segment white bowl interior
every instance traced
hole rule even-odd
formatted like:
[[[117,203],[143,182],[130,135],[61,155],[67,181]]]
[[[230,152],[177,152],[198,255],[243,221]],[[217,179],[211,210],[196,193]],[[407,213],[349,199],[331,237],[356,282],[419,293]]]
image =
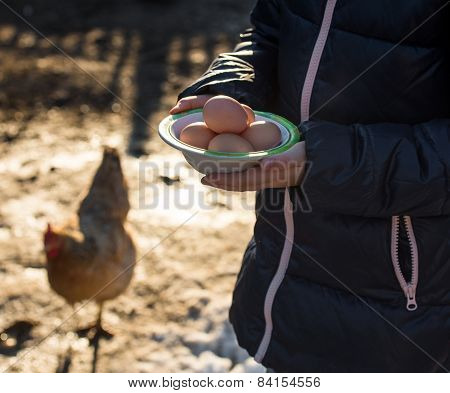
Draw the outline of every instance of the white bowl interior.
[[[175,137],[178,139],[182,130],[188,125],[195,122],[203,122],[203,112],[196,112],[198,113],[189,114],[178,119],[173,122],[172,127],[172,131]],[[274,124],[279,128],[281,136],[281,141],[279,145],[287,142],[290,136],[287,128],[269,118],[257,115],[255,115],[255,121],[265,121],[270,122]]]

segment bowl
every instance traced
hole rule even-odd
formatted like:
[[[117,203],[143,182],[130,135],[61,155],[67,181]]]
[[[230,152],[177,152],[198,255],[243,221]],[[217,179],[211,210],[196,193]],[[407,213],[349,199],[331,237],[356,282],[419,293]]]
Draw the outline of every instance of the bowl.
[[[180,134],[184,127],[195,122],[203,121],[203,109],[193,110],[174,115],[169,116],[162,120],[159,126],[159,135],[167,144],[182,152],[186,160],[191,166],[202,174],[238,172],[243,171],[258,164],[258,161],[271,156],[275,156],[284,152],[300,141],[300,134],[298,128],[293,124],[287,120],[277,115],[266,112],[254,111],[255,115],[255,121],[263,120],[273,123],[279,128],[281,135],[281,141],[279,145],[273,148],[267,150],[245,153],[224,152],[212,151],[194,147],[179,140]]]

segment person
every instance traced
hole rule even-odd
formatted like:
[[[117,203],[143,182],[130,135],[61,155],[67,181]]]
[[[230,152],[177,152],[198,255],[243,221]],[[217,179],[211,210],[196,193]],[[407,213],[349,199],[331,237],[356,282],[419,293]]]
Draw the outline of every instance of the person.
[[[265,366],[277,372],[441,372],[450,370],[450,99],[449,7],[447,0],[381,1],[362,2],[346,0],[259,0],[251,14],[252,28],[241,34],[241,41],[232,53],[221,53],[201,78],[183,91],[171,114],[202,106],[211,95],[225,94],[256,109],[276,113],[299,125],[303,140],[287,152],[243,173],[205,176],[203,183],[221,189],[238,191],[257,190],[257,217],[253,236],[245,253],[234,291],[230,316],[239,344]],[[276,164],[278,176],[272,176]]]

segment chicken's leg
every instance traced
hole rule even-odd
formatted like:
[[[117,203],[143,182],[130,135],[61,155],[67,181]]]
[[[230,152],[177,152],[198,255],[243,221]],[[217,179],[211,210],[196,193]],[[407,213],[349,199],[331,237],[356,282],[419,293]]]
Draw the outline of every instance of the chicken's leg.
[[[95,329],[96,330],[95,337],[95,338],[99,339],[100,338],[104,338],[109,339],[113,337],[115,335],[111,332],[110,332],[103,328],[102,321],[103,306],[104,302],[100,302],[99,305],[98,316]]]
[[[91,345],[94,345],[98,340],[102,338],[109,339],[115,335],[113,333],[103,328],[102,319],[103,306],[103,302],[98,304],[98,314],[97,319],[95,323],[84,328],[79,329],[77,332],[80,337],[87,337],[89,340]]]
[[[91,339],[91,344],[94,348],[92,367],[92,372],[96,374],[97,368],[98,354],[101,337],[102,338],[110,339],[113,335],[113,334],[104,329],[102,325],[103,302],[98,304],[99,308],[98,312],[98,316],[95,327],[95,334],[92,340]]]

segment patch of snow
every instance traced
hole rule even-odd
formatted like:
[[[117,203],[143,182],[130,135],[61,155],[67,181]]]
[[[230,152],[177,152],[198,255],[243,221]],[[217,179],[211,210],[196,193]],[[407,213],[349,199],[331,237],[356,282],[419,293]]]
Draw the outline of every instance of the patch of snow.
[[[260,364],[256,363],[250,356],[246,361],[240,364],[238,364],[229,372],[234,373],[264,373],[266,372],[266,368]]]
[[[195,364],[193,366],[193,372],[217,373],[222,372],[224,373],[229,371],[231,367],[232,363],[230,359],[223,358],[218,356],[211,351],[207,351],[202,353],[196,360]]]

